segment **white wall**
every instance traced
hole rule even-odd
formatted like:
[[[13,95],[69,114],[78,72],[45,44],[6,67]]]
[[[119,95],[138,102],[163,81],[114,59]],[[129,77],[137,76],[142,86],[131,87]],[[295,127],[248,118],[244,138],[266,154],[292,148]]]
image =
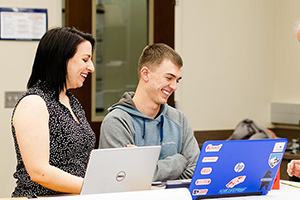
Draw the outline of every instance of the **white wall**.
[[[300,46],[295,33],[294,28],[297,28],[296,22],[300,20],[300,0],[291,0],[285,1],[281,0],[277,0],[276,15],[276,21],[275,23],[281,25],[275,27],[277,35],[276,40],[275,72],[276,72],[274,80],[281,80],[279,81],[274,81],[276,88],[275,96],[273,100],[277,102],[296,103],[300,103]]]
[[[293,28],[300,15],[300,0],[228,0],[224,1],[216,0],[181,0],[175,10],[175,48],[182,56],[184,61],[183,74],[183,79],[175,96],[178,108],[188,115],[194,130],[205,130],[234,129],[238,122],[245,118],[250,118],[267,127],[271,127],[270,116],[270,103],[276,101],[291,101],[300,103],[300,49]]]
[[[0,136],[0,158],[1,162],[0,167],[0,198],[6,197],[10,197],[15,185],[15,180],[12,176],[15,170],[16,162],[16,158],[11,130],[10,121],[12,109],[4,108],[4,95],[5,91],[26,91],[26,84],[30,74],[33,61],[38,42],[26,41],[0,41],[0,67],[2,74],[0,81],[0,125],[1,129]],[[61,0],[0,0],[0,6],[3,7],[37,8],[43,8],[48,9],[48,27],[50,28],[54,26],[61,26],[61,9],[62,5]]]

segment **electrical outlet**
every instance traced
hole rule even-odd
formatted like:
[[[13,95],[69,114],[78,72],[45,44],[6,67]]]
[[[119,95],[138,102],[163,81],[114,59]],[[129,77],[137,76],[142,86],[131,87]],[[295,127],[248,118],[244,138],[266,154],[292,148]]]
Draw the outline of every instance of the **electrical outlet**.
[[[14,108],[15,105],[19,99],[24,93],[25,92],[18,92],[14,91],[12,92],[5,92],[5,108]]]

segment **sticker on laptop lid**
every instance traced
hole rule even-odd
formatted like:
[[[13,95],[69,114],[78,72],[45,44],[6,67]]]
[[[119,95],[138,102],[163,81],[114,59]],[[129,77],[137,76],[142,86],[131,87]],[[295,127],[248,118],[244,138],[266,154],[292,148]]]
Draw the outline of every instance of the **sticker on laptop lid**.
[[[242,188],[233,188],[221,189],[219,192],[219,194],[231,194],[238,193],[242,193],[248,188],[246,187]]]
[[[236,173],[243,171],[245,167],[245,164],[242,162],[240,162],[236,164],[234,168],[235,172],[238,172]]]
[[[271,168],[273,168],[279,164],[283,156],[283,154],[281,153],[274,153],[270,154],[269,158],[268,163]]]
[[[207,178],[209,179],[197,179],[195,183],[195,185],[209,185],[211,183],[211,179]]]
[[[271,176],[271,172],[272,173],[269,169],[262,178],[259,180],[262,182],[259,189],[260,190],[264,189],[263,188],[264,186],[265,190],[268,190],[268,188],[273,179]]]
[[[241,183],[245,181],[246,177],[244,174],[243,176],[239,176],[234,178],[228,183],[226,185],[227,188],[232,188]]]
[[[203,163],[212,162],[217,162],[218,158],[219,157],[203,157],[202,161]]]
[[[194,189],[192,193],[193,196],[204,195],[206,195],[208,191],[208,189]]]
[[[223,144],[216,145],[208,144],[205,149],[205,152],[219,152]]]
[[[212,168],[210,167],[204,167],[205,168],[202,168],[200,173],[202,174],[200,175],[208,175],[212,172]]]
[[[273,152],[283,152],[283,150],[285,146],[285,142],[279,142],[275,143],[273,150]]]

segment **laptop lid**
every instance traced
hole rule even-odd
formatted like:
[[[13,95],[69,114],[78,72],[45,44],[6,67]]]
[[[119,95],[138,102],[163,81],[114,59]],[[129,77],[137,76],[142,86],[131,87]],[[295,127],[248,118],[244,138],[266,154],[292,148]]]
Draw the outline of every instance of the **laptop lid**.
[[[208,141],[203,144],[189,189],[193,199],[210,198],[235,196],[258,195],[264,195],[271,189],[281,162],[288,141],[285,139],[242,140],[218,141]]]
[[[160,146],[146,146],[144,147],[122,148],[98,149],[92,150],[84,180],[81,192],[81,194],[90,194],[114,192],[119,192],[141,190],[145,190],[150,189],[153,176],[155,171],[161,148]]]

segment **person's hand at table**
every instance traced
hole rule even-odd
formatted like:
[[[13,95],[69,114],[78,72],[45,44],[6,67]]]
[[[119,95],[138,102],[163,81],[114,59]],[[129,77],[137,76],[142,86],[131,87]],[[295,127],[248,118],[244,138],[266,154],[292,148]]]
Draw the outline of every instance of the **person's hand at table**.
[[[300,178],[300,160],[293,160],[289,163],[288,163],[287,167],[287,171],[288,175],[292,177],[292,176],[296,176],[296,177]]]

